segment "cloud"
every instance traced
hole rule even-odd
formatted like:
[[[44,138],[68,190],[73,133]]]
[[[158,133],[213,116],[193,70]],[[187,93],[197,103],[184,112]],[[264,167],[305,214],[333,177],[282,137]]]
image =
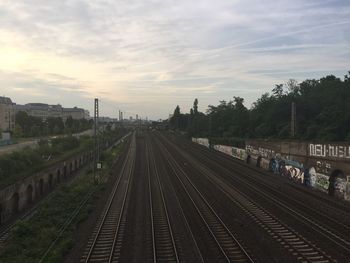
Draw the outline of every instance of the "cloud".
[[[40,0],[3,0],[0,4],[0,86],[9,93],[14,101],[29,102],[40,99],[45,102],[75,103],[92,111],[92,99],[98,96],[101,100],[101,113],[115,116],[116,107],[132,112],[142,112],[153,118],[166,117],[178,103],[182,109],[189,109],[195,97],[199,98],[201,110],[222,99],[229,99],[236,95],[245,97],[248,105],[264,92],[269,91],[275,83],[280,83],[292,77],[298,79],[319,77],[327,73],[345,73],[349,69],[350,53],[348,49],[350,38],[348,32],[350,28],[350,3],[344,0],[316,1],[293,1],[223,0],[214,2],[210,0],[192,1],[153,0],[149,1],[127,0],[98,0],[94,1],[80,0],[52,1]]]

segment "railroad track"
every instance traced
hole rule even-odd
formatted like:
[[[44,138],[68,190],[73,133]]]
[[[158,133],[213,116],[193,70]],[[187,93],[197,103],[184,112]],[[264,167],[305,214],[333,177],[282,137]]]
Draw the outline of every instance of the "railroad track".
[[[288,186],[293,191],[288,191],[288,194],[283,192],[278,192],[286,198],[293,200],[295,202],[299,202],[299,205],[303,205],[299,200],[301,195],[302,195],[309,200],[311,199],[314,205],[315,205],[319,208],[325,208],[326,206],[327,211],[332,211],[328,214],[336,215],[344,217],[350,217],[350,206],[344,203],[340,200],[331,199],[324,196],[324,194],[316,193],[290,180],[286,180],[284,186]],[[237,171],[245,172],[245,173],[249,178],[253,179],[260,184],[272,190],[275,185],[274,180],[282,179],[275,175],[273,175],[268,172],[244,163],[233,158],[223,154],[219,152],[216,152],[215,157],[217,159],[224,165],[228,168],[233,168]],[[204,154],[208,158],[210,158],[210,152],[205,149],[201,149],[196,147],[196,149]],[[267,178],[261,177],[262,175],[269,176],[271,180],[263,180]],[[246,174],[247,168],[254,174]],[[308,210],[316,210],[312,208],[308,207]],[[211,154],[211,159],[213,156]],[[350,223],[350,221],[346,222]]]
[[[81,262],[118,262],[119,260],[121,250],[122,240],[124,236],[126,220],[125,213],[126,202],[129,191],[129,187],[133,172],[134,171],[136,147],[135,134],[133,134],[131,143],[126,160],[123,165],[121,172],[114,186],[111,194],[107,202],[107,205],[101,217],[98,221],[97,227],[95,228],[82,257]]]
[[[252,191],[259,194],[292,216],[298,219],[302,222],[305,223],[316,232],[325,238],[329,240],[345,251],[350,255],[350,241],[349,237],[350,229],[348,225],[339,222],[323,213],[321,213],[312,207],[307,207],[298,200],[293,199],[292,197],[286,196],[275,189],[267,183],[264,183],[262,179],[256,178],[249,175],[241,169],[229,170],[225,167],[220,167],[220,169],[229,175],[233,172],[242,175],[239,177],[230,178],[226,181],[237,182],[237,181],[246,186],[247,190]],[[206,155],[206,159],[196,156],[201,160],[206,163],[213,161]],[[231,183],[232,187],[236,183]],[[258,185],[259,187],[253,186]]]
[[[148,166],[147,165],[148,173],[148,184],[150,199],[151,218],[152,234],[153,256],[153,262],[179,262],[179,258],[172,228],[168,213],[167,205],[165,201],[164,194],[160,180],[158,171],[152,150],[146,140],[146,149],[147,153],[146,155]],[[154,176],[152,176],[151,170],[151,166],[153,166]]]
[[[245,195],[233,187],[228,185],[216,176],[214,172],[204,166],[203,164],[199,163],[192,157],[186,153],[181,152],[185,159],[190,162],[192,167],[197,170],[204,176],[224,193],[230,201],[239,207],[255,222],[259,225],[275,240],[300,262],[335,262],[335,260],[324,251],[308,240],[299,233],[279,220],[279,219],[261,207],[256,204]],[[172,144],[172,148],[176,146]],[[179,148],[177,151],[180,152]]]
[[[192,182],[187,175],[169,152],[164,145],[162,145],[158,142],[159,147],[167,158],[168,163],[183,189],[194,206],[197,213],[204,223],[211,236],[215,242],[223,257],[228,262],[254,262],[254,261],[247,251],[247,250],[229,229],[202,194],[198,188]]]
[[[4,246],[6,242],[6,240],[10,237],[13,230],[19,220],[24,221],[26,221],[33,217],[37,212],[37,208],[39,207],[40,202],[37,204],[25,213],[18,219],[13,222],[12,223],[1,226],[0,231],[0,248]]]
[[[330,214],[336,213],[337,215],[350,216],[350,206],[342,201],[332,198],[328,198],[324,193],[320,193],[315,191],[310,191],[310,189],[305,189],[305,187],[290,180],[284,180],[287,186],[293,189],[298,191],[298,195],[302,194],[308,199],[312,198],[312,201],[322,208],[327,207],[327,209],[332,211]],[[235,168],[239,167],[246,171],[247,169],[253,172],[253,174],[257,175],[261,177],[261,175],[269,176],[271,181],[261,180],[261,182],[266,184],[273,183],[273,180],[278,180],[282,179],[275,175],[273,175],[269,172],[245,163],[230,156],[217,151],[207,149],[202,146],[196,144],[190,143],[186,140],[186,145],[190,146],[192,149],[202,153],[209,158],[212,159],[213,157],[223,163],[228,164],[228,167],[237,169]],[[255,179],[259,179],[259,177],[255,177]],[[293,191],[288,193],[294,193]]]
[[[160,151],[155,145],[153,137],[148,135],[147,137],[150,143],[149,143],[153,158],[156,165],[159,181],[162,186],[162,190],[164,194],[164,199],[167,204],[169,217],[172,224],[173,235],[177,250],[178,258],[180,262],[203,263],[205,262],[203,255],[198,245],[198,241],[196,240],[194,230],[191,226],[189,220],[192,220],[194,217],[187,218],[186,215],[191,214],[192,210],[188,211],[181,201],[183,195],[176,190],[171,180],[171,175],[168,171],[166,164]],[[203,238],[197,237],[200,242],[203,242]],[[207,257],[207,261],[211,262]],[[216,259],[213,254],[213,259]]]
[[[37,210],[43,201],[48,201],[52,197],[55,192],[55,190],[54,190],[49,193],[41,200],[40,200],[35,204],[27,211],[17,219],[12,222],[11,223],[0,226],[0,248],[4,245],[10,236],[18,221],[27,221],[31,219],[37,212]],[[63,184],[68,186],[72,184],[86,171],[87,167],[85,166],[81,170],[80,169],[76,175],[65,182]],[[129,133],[119,139],[116,143],[109,147],[109,149],[119,144],[124,140],[131,134]]]

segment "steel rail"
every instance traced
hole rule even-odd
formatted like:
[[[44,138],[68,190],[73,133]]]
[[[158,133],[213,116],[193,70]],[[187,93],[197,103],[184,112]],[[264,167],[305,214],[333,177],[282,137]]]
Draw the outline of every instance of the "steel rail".
[[[279,207],[295,217],[299,217],[303,222],[308,222],[310,227],[316,232],[325,237],[332,242],[343,248],[346,252],[350,253],[350,241],[345,239],[345,237],[342,237],[338,234],[336,234],[322,223],[319,219],[317,223],[317,221],[311,218],[302,214],[294,209],[290,207],[286,203],[281,200],[271,196],[267,191],[267,189],[265,193],[262,189],[250,184],[249,183],[249,187],[264,196],[265,198],[270,199],[273,203],[278,205]],[[277,190],[270,188],[272,187],[252,177],[250,177],[250,180],[262,186],[275,193]],[[326,215],[322,214],[322,216],[331,222],[340,226],[345,229],[350,230],[350,227],[341,223],[337,222],[332,218],[331,218]],[[248,183],[244,181],[249,180],[249,179],[244,179],[235,177],[235,179],[246,185]],[[233,173],[225,167],[220,168],[227,173]],[[288,197],[289,199],[293,199],[293,201],[297,202],[300,206],[305,206],[298,201],[292,198]],[[237,171],[237,170],[233,172],[243,175],[243,172]],[[207,161],[210,161],[208,157],[205,156]],[[311,206],[310,210],[314,210]],[[319,214],[317,211],[313,213]],[[244,178],[245,178],[246,174],[244,174]]]
[[[281,244],[282,242],[290,244],[284,248],[291,248],[291,250],[298,254],[300,258],[304,258],[308,262],[319,262],[320,258],[326,262],[332,262],[334,260],[322,250],[311,243],[294,230],[280,222],[280,220],[268,212],[252,202],[247,196],[232,185],[229,190],[226,183],[212,176],[213,172],[208,168],[199,163],[186,153],[179,149],[178,150],[187,160],[192,159],[192,164],[206,176],[213,184],[218,186],[221,190],[231,201],[239,206],[257,222],[258,220],[264,229],[268,229],[268,233]],[[173,145],[173,147],[177,148],[175,144],[168,142],[168,143]],[[255,190],[259,190],[256,187]]]
[[[208,230],[215,241],[227,262],[255,262],[243,246],[233,234],[215,211],[213,207],[209,203],[189,178],[185,171],[179,166],[177,162],[170,153],[165,146],[162,146],[158,141],[158,145],[169,158],[167,158],[169,164],[172,170],[178,179],[184,190],[196,209],[199,215],[205,224]],[[179,177],[181,177],[178,172],[179,170],[187,179],[187,180],[198,195],[200,199],[204,203],[204,207],[206,207],[207,211],[199,209],[199,206],[189,192],[185,185],[184,181]],[[232,252],[232,247],[236,250],[231,254],[228,252]],[[221,231],[217,230],[219,226]],[[230,243],[226,242],[229,241]]]
[[[152,199],[151,180],[151,175],[150,166],[148,144],[146,140],[146,154],[147,170],[148,180],[149,198],[150,208],[151,226],[152,242],[152,246],[153,262],[156,263],[157,261],[156,251],[155,238],[154,228],[153,209]]]
[[[115,233],[117,234],[119,229],[120,219],[121,219],[129,186],[130,178],[134,167],[135,161],[133,151],[133,147],[135,147],[135,135],[133,135],[132,141],[126,158],[121,170],[120,175],[112,190],[112,194],[110,196],[108,200],[107,206],[104,212],[96,234],[91,244],[87,255],[84,261],[85,263],[90,262],[92,254],[95,248],[99,238],[101,234],[102,229],[105,223],[111,209],[113,203],[122,178],[123,178],[126,172],[127,163],[129,168],[128,171],[129,171],[127,179],[127,188],[126,188],[122,205],[119,215],[119,219],[117,224],[117,228]],[[111,262],[111,256],[114,250],[116,235],[114,237],[112,245],[111,250],[108,256],[108,262]]]
[[[157,259],[158,255],[163,257],[174,258],[175,262],[180,263],[179,258],[172,228],[165,199],[163,190],[160,181],[159,177],[159,173],[155,160],[152,148],[148,147],[148,155],[150,158],[149,162],[150,161],[151,161],[150,165],[153,164],[156,180],[157,189],[159,189],[160,194],[162,203],[162,207],[165,215],[166,227],[168,229],[164,229],[165,232],[169,232],[168,233],[170,237],[170,240],[162,240],[162,247],[166,246],[165,245],[164,242],[170,243],[171,246],[173,251],[174,255],[164,255],[165,254],[170,252],[168,251],[161,251],[160,252],[161,248],[160,244],[157,245],[156,232],[155,217],[153,213],[152,218],[152,222],[154,233],[153,231],[154,243],[155,246],[154,249],[155,254],[156,252],[155,259],[157,263]],[[164,221],[164,218],[158,218],[156,221]],[[150,194],[152,190],[150,188]],[[162,261],[161,259],[160,262]]]

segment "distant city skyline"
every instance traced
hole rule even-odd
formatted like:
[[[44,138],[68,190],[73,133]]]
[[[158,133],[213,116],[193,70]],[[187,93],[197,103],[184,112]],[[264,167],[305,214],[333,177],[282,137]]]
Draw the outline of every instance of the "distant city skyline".
[[[1,104],[1,99],[7,99],[9,100],[11,105],[15,106],[17,111],[21,110],[21,107],[30,106],[37,104],[40,106],[42,105],[44,106],[48,106],[53,107],[51,106],[57,107],[57,106],[61,108],[62,109],[70,110],[71,109],[81,109],[85,110],[85,108],[83,108],[78,105],[73,105],[66,106],[68,105],[62,105],[62,103],[49,103],[42,101],[30,101],[23,103],[17,103],[13,98],[0,95],[0,102]],[[115,119],[119,119],[120,117],[119,115],[117,116],[108,116],[100,115],[101,118],[109,117]],[[122,119],[124,114],[127,113],[120,110],[119,109],[117,114],[121,114]],[[88,114],[90,119],[94,116],[90,116],[90,112],[91,111],[87,110],[86,114]],[[130,113],[128,116],[138,117],[137,116],[139,115]],[[139,116],[143,119],[147,119],[149,117],[147,116]]]
[[[9,97],[18,104],[37,102],[63,105],[69,107],[78,106],[93,112],[93,98],[100,98],[100,115],[118,118],[119,110],[123,111],[125,118],[138,115],[143,118],[154,119],[167,119],[178,104],[183,112],[188,112],[196,97],[199,101],[199,110],[205,111],[209,104],[216,105],[221,100],[230,100],[234,96],[244,97],[247,108],[265,92],[270,92],[275,84],[284,83],[291,78],[301,81],[308,78],[319,78],[329,74],[342,78],[350,69],[350,2],[345,0],[306,1],[302,0],[289,1],[227,0],[173,1],[167,0],[145,1],[136,0],[102,1],[73,0],[61,1],[45,1],[3,0],[0,4],[0,95]]]

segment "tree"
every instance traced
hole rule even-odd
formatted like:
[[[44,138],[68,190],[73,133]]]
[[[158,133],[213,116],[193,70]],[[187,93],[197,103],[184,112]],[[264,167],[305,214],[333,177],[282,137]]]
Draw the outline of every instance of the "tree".
[[[195,98],[190,114],[181,114],[178,105],[174,111],[174,115],[170,121],[170,126],[174,129],[185,132],[192,136],[236,137],[245,138],[249,137],[272,138],[290,138],[291,103],[294,102],[297,108],[296,120],[298,129],[295,139],[341,140],[349,140],[350,136],[350,71],[349,75],[345,75],[343,80],[332,75],[317,79],[308,79],[303,81],[299,84],[291,78],[285,85],[281,84],[276,85],[272,90],[272,96],[268,93],[263,94],[253,105],[249,111],[244,105],[244,99],[240,97],[234,96],[232,101],[221,100],[218,105],[209,105],[206,114],[198,112],[198,100]]]
[[[64,124],[62,118],[58,117],[51,117],[47,118],[48,133],[51,134],[59,134],[63,133],[64,129]]]
[[[174,116],[179,116],[180,114],[180,109],[179,105],[177,105],[174,111]]]
[[[297,81],[294,79],[289,79],[286,84],[287,90],[288,93],[291,94],[298,95],[300,91],[300,88]]]
[[[65,123],[65,127],[71,129],[73,128],[73,125],[74,121],[72,117],[73,116],[69,116],[66,120]]]
[[[39,126],[35,125],[33,125],[30,130],[30,136],[36,137],[41,135],[41,131]]]
[[[179,105],[177,105],[174,111],[173,115],[170,120],[170,124],[172,128],[176,130],[179,129],[180,118],[181,112],[180,114],[180,109]]]
[[[273,95],[278,98],[282,97],[283,93],[283,84],[276,84],[274,89],[272,91]]]
[[[17,123],[16,122],[14,129],[14,137],[19,138],[23,137],[24,135],[22,127]]]
[[[193,111],[194,115],[198,114],[198,100],[197,97],[194,101],[193,106]]]
[[[42,134],[44,129],[44,124],[41,119],[41,118],[30,116],[25,112],[23,111],[18,111],[15,117],[16,119],[16,124],[18,124],[21,128],[23,132],[23,136],[38,136]]]

